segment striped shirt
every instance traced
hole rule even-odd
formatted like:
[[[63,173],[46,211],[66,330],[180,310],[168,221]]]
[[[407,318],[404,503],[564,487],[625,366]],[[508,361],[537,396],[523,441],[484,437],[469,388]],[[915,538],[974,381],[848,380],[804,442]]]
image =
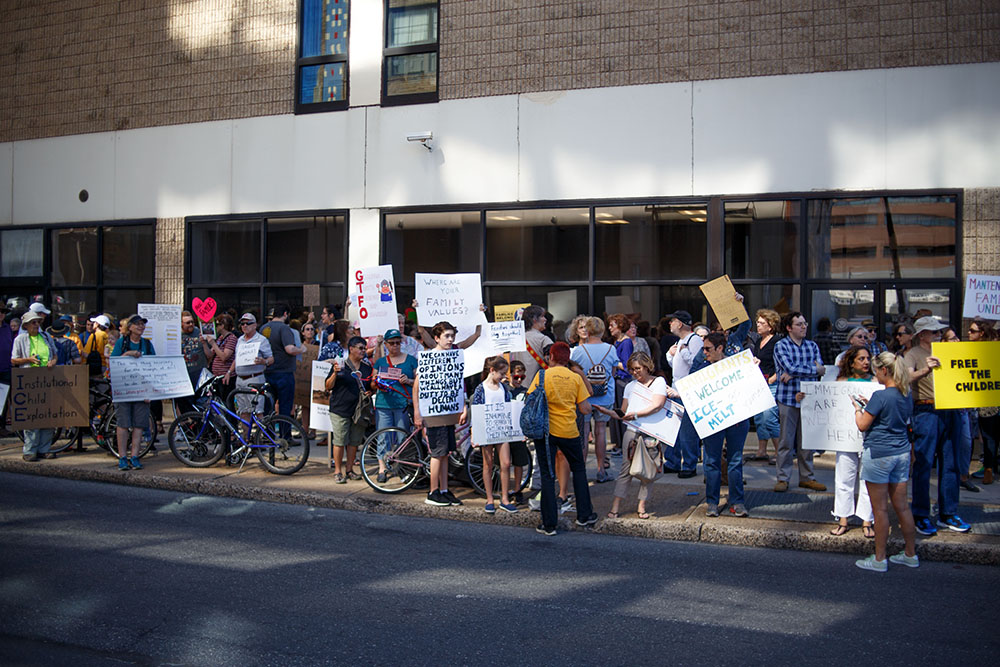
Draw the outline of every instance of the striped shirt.
[[[788,336],[778,341],[774,348],[774,358],[777,374],[779,378],[776,391],[776,402],[798,408],[800,404],[796,399],[801,380],[818,380],[823,376],[817,369],[817,362],[822,363],[819,348],[815,342],[805,339],[800,344],[796,344],[792,338]],[[783,373],[787,373],[792,377],[787,383],[780,380]]]

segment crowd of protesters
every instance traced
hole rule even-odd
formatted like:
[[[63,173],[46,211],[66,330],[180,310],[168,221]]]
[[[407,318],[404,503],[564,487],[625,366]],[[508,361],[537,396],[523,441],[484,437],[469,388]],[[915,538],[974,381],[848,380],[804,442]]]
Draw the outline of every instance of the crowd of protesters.
[[[895,507],[906,541],[905,552],[889,560],[916,567],[912,534],[934,535],[939,527],[963,533],[971,528],[957,513],[959,490],[978,491],[969,474],[974,440],[982,440],[983,466],[972,477],[990,485],[996,472],[1000,408],[945,411],[934,406],[932,342],[962,339],[929,313],[894,323],[889,344],[879,341],[873,320],[863,321],[838,341],[828,318],[820,320],[814,337],[803,313],[759,308],[749,320],[729,331],[695,321],[687,310],[675,310],[654,325],[627,314],[579,315],[554,331],[552,316],[538,305],[523,309],[526,351],[488,359],[482,373],[465,387],[471,405],[524,399],[542,385],[548,405],[549,437],[535,442],[536,473],[529,505],[543,514],[539,532],[554,535],[558,515],[575,507],[579,525],[591,525],[598,519],[590,500],[589,483],[617,482],[608,519],[618,519],[634,473],[633,457],[648,454],[661,473],[693,478],[701,461],[706,487],[707,517],[720,516],[721,486],[728,485],[726,515],[745,518],[743,463],[760,462],[775,466],[774,492],[786,492],[792,482],[809,491],[826,491],[813,472],[814,450],[802,446],[802,382],[819,380],[835,365],[839,382],[880,382],[885,388],[857,406],[857,425],[865,440],[862,453],[837,452],[833,536],[847,534],[851,515],[860,518],[864,535],[876,540],[875,555],[857,564],[866,569],[884,571],[889,502]],[[379,336],[364,338],[336,305],[325,306],[320,314],[276,305],[260,323],[253,312],[226,311],[215,317],[211,333],[198,326],[192,313],[182,312],[182,353],[194,388],[205,370],[222,378],[222,392],[270,383],[280,415],[300,414],[308,427],[308,405],[295,405],[295,364],[304,354],[333,365],[327,378],[335,484],[360,479],[354,468],[357,450],[369,433],[384,427],[424,427],[431,456],[428,504],[442,507],[463,504],[449,488],[447,456],[456,446],[455,424],[425,424],[414,398],[420,385],[417,357],[421,351],[470,347],[480,333],[457,343],[457,328],[443,321],[428,330],[417,326],[414,309],[399,315],[399,326]],[[88,365],[92,378],[108,377],[108,357],[157,354],[142,335],[147,321],[136,314],[115,322],[109,313],[57,317],[38,300],[23,312],[5,312],[0,342],[0,382],[10,384],[11,366]],[[676,381],[744,350],[751,350],[776,406],[702,440],[686,412],[674,446],[666,446],[634,427],[634,420],[662,409],[669,400],[683,407]],[[485,512],[516,512],[526,499],[513,484],[532,456],[524,442],[482,446],[484,480],[498,467],[501,480],[499,499],[488,482]],[[118,404],[119,468],[142,468],[136,452],[143,429],[162,421],[162,407],[141,401]],[[51,457],[52,429],[25,431],[23,455],[27,462]],[[991,322],[976,319],[967,331],[969,341],[998,340]],[[649,519],[650,479],[639,479],[638,518]],[[938,517],[931,517],[930,474],[937,467]],[[383,460],[393,442],[378,444],[379,482],[391,474]],[[240,393],[236,407],[241,414],[263,409],[259,403]],[[250,365],[237,365],[240,348],[254,344],[258,355]],[[654,398],[641,412],[629,406],[637,390]],[[756,449],[743,456],[751,426],[756,435]],[[592,446],[596,467],[593,481],[586,476]],[[611,457],[623,457],[617,474],[611,471]],[[187,399],[177,399],[177,411],[191,407]],[[907,481],[911,482],[912,503],[905,504]],[[467,422],[465,409],[455,421]]]

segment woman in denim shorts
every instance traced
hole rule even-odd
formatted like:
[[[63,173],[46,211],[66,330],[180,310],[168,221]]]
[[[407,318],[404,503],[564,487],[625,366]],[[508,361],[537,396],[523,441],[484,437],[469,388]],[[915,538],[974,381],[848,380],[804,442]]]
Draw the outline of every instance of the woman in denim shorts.
[[[915,553],[915,530],[914,521],[907,499],[907,485],[911,446],[908,435],[908,425],[912,416],[912,403],[909,393],[909,374],[901,359],[885,351],[872,359],[875,380],[887,388],[873,393],[866,403],[862,397],[853,397],[856,425],[864,435],[864,447],[861,459],[861,478],[866,484],[871,501],[875,520],[875,554],[855,562],[859,568],[884,573],[888,567],[886,556],[889,529],[888,504],[890,500],[898,517],[905,544],[904,552],[889,557],[888,561],[910,567],[919,567],[919,561]]]

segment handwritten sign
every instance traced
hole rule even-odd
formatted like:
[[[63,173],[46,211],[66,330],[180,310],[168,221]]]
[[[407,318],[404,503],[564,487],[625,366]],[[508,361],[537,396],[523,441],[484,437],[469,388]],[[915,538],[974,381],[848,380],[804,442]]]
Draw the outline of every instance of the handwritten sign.
[[[724,329],[729,329],[749,319],[747,312],[742,303],[735,299],[736,291],[728,275],[723,275],[718,278],[700,285],[700,288],[713,311]]]
[[[464,408],[464,352],[458,349],[426,351],[419,352],[417,368],[419,412],[425,418],[442,417],[448,415],[458,415]]]
[[[1000,320],[1000,276],[980,275],[969,274],[965,280],[965,290],[963,312],[963,317],[972,319],[978,317],[989,320]]]
[[[261,342],[260,340],[254,340],[237,346],[235,363],[237,370],[241,367],[257,365],[255,361],[259,353]]]
[[[532,305],[526,302],[521,304],[494,305],[494,322],[522,321],[524,309]]]
[[[312,364],[317,358],[319,350],[319,346],[307,345],[306,350],[297,360],[294,374],[295,382],[295,387],[294,404],[302,406],[308,406],[310,402]]]
[[[851,452],[861,452],[863,448],[863,435],[857,428],[855,418],[855,409],[850,398],[861,396],[868,400],[876,390],[884,389],[883,385],[873,382],[814,382],[802,381],[800,385],[801,391],[806,394],[801,404],[802,442],[803,449]]]
[[[383,265],[355,270],[353,274],[357,296],[352,300],[356,305],[356,311],[362,336],[368,337],[382,335],[388,330],[398,328],[398,321],[392,265]]]
[[[303,307],[312,307],[320,305],[320,284],[303,284]]]
[[[310,381],[308,385],[310,389],[310,400],[309,404],[310,420],[310,427],[318,431],[331,431],[332,427],[329,415],[329,402],[330,392],[325,389],[325,380],[333,365],[326,361],[312,361]]]
[[[73,365],[48,368],[13,368],[11,372],[11,384],[9,388],[10,408],[9,412],[14,430],[21,430],[70,426],[84,426],[88,424],[89,403],[88,372],[86,365]]]
[[[143,356],[138,358],[127,356],[109,357],[112,397],[115,402],[125,402],[145,400],[158,400],[189,396],[194,393],[183,356]]]
[[[490,403],[471,406],[472,443],[476,446],[489,445],[522,440],[524,436],[520,427],[520,414],[523,408],[523,402],[517,401]]]
[[[628,422],[623,422],[627,426],[652,437],[670,446],[674,446],[683,420],[684,407],[679,404],[667,399],[661,409],[654,413]],[[654,401],[654,394],[643,385],[636,383],[633,387],[629,400],[629,412],[645,412],[651,407]]]
[[[217,308],[217,303],[213,298],[209,297],[204,300],[204,301],[197,297],[195,297],[192,302],[192,309],[200,320],[205,321],[211,320],[215,315]]]
[[[479,307],[482,302],[482,292],[480,274],[476,273],[458,274],[443,274],[415,273],[418,323],[428,328],[439,322],[446,321],[460,328],[464,325],[474,327],[481,321]]]
[[[169,304],[149,304],[139,303],[137,307],[137,313],[142,317],[148,320],[143,336],[153,344],[154,349],[158,355],[169,356],[181,356],[181,320],[182,306]]]
[[[518,321],[490,322],[485,333],[491,345],[493,355],[498,355],[507,352],[521,352],[526,351],[525,331],[523,322]]]
[[[705,438],[775,406],[775,402],[763,377],[753,360],[752,351],[746,350],[736,355],[725,358],[695,373],[675,381],[675,387],[681,394],[683,402],[700,437]]]
[[[1000,341],[987,342],[932,342],[932,355],[941,360],[941,368],[933,370],[935,408],[940,409],[988,407],[1000,405]]]

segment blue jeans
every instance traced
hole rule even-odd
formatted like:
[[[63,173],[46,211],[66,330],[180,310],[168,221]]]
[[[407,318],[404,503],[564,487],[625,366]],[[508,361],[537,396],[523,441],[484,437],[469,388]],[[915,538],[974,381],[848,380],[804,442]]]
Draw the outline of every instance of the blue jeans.
[[[33,429],[24,431],[23,455],[42,455],[48,453],[54,438],[55,429]]]
[[[555,478],[555,455],[557,450],[562,452],[569,463],[572,475],[578,519],[586,519],[594,512],[589,491],[585,462],[582,452],[581,439],[579,435],[574,438],[562,438],[550,435],[547,444],[545,437],[534,441],[541,477],[542,495],[541,502],[542,524],[548,528],[555,528],[558,522],[558,509],[556,503]]]
[[[265,380],[274,387],[277,406],[277,413],[281,415],[291,417],[294,401],[295,387],[294,372],[275,372],[273,373],[265,373]],[[282,436],[287,437],[287,426],[281,424]]]
[[[780,436],[780,429],[779,412],[776,404],[775,407],[771,408],[760,413],[753,418],[756,426],[756,432],[758,440],[778,439]],[[776,396],[777,383],[768,385],[773,399]]]
[[[930,518],[930,476],[936,454],[938,466],[938,496],[939,514],[944,517],[956,514],[959,500],[959,477],[956,465],[955,448],[956,438],[960,437],[961,427],[958,410],[929,410],[917,405],[912,418],[912,425],[915,437],[914,450],[915,457],[912,474],[912,496],[911,509],[915,518]]]
[[[721,461],[724,442],[727,450],[729,505],[744,503],[743,466],[743,450],[749,431],[749,420],[744,420],[708,437],[704,441],[704,460],[703,467],[706,483],[706,500],[708,506],[718,506],[719,502],[721,481]]]
[[[376,408],[375,412],[376,430],[394,426],[409,431],[409,419],[405,409],[401,408],[397,409],[387,408]],[[377,456],[381,461],[390,447],[394,447],[398,445],[395,434],[385,434],[379,437],[377,448]]]
[[[956,468],[960,477],[969,474],[972,455],[972,436],[970,415],[968,409],[957,410],[959,414],[959,422],[958,441],[953,449],[956,456]]]
[[[679,468],[684,471],[696,471],[701,447],[701,440],[687,411],[685,411],[674,449],[676,458],[684,458]]]

